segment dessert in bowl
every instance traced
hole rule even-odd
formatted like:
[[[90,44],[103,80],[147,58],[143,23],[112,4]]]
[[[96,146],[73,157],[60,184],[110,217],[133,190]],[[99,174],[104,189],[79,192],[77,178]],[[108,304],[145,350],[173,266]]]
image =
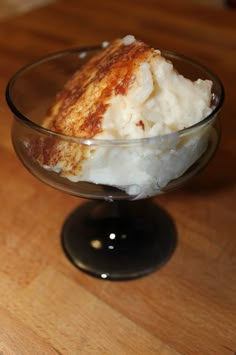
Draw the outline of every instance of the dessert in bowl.
[[[51,55],[19,71],[10,81],[7,90],[7,100],[14,114],[15,118],[12,129],[12,139],[17,154],[26,167],[37,177],[48,184],[76,196],[109,201],[123,201],[132,200],[140,200],[157,195],[182,184],[206,165],[216,149],[219,138],[219,130],[217,117],[223,102],[223,89],[220,80],[206,68],[187,58],[170,52],[155,50],[132,36],[127,36],[111,43],[107,48],[99,47],[75,49]],[[126,213],[114,211],[111,203],[108,208],[98,203],[89,207],[84,206],[69,218],[70,222],[66,223],[63,234],[67,236],[63,243],[67,253],[80,268],[97,276],[106,275],[107,278],[116,279],[137,277],[156,269],[164,261],[154,255],[148,259],[148,255],[140,255],[139,259],[147,260],[148,266],[137,265],[136,257],[131,258],[126,247],[121,248],[127,260],[121,272],[118,266],[111,266],[115,253],[119,254],[120,247],[108,244],[121,239],[124,246],[132,233],[132,242],[141,245],[137,240],[145,235],[144,243],[148,244],[147,234],[154,236],[159,228],[166,245],[169,235],[172,241],[166,251],[166,257],[172,253],[174,246],[174,228],[169,219],[156,207],[148,214],[141,207],[140,203],[132,201]],[[87,259],[91,252],[90,248],[94,249],[89,261],[81,260],[81,256],[72,256],[79,238],[74,236],[73,243],[68,241],[71,229],[76,230],[75,221],[82,217],[91,216],[89,225],[96,225],[87,240],[87,246],[80,247]],[[169,227],[159,227],[152,221],[153,229],[146,233],[145,227],[155,215],[162,214],[162,218]],[[137,216],[142,216],[142,222],[145,214],[148,220],[137,231]],[[90,268],[92,262],[98,255],[99,249],[101,268],[97,264]],[[102,242],[93,233],[105,235]],[[161,244],[156,235],[151,242]],[[103,227],[98,222],[97,215],[103,219]],[[128,219],[133,221],[126,232]],[[80,227],[85,223],[80,220]],[[115,239],[108,238],[111,234]]]

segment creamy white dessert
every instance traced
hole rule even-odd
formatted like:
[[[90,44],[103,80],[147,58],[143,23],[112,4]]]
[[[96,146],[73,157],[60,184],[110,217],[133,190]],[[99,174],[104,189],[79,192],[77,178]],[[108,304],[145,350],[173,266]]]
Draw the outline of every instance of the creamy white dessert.
[[[142,42],[129,35],[106,46],[86,64],[66,83],[64,88],[58,95],[43,123],[44,127],[69,136],[87,139],[108,140],[108,144],[85,145],[62,140],[51,142],[43,140],[37,143],[37,155],[34,145],[30,145],[30,150],[40,164],[45,168],[56,172],[62,176],[74,182],[84,181],[99,184],[114,186],[137,198],[141,198],[155,195],[172,180],[180,176],[199,158],[206,148],[207,142],[207,129],[198,130],[196,134],[190,134],[180,138],[177,132],[200,121],[212,111],[211,104],[211,81],[199,79],[193,82],[179,74],[174,68],[171,62],[162,57],[160,51],[151,48]],[[123,145],[113,144],[115,140],[125,140]],[[129,144],[131,138],[138,141]],[[144,138],[150,138],[147,142]]]

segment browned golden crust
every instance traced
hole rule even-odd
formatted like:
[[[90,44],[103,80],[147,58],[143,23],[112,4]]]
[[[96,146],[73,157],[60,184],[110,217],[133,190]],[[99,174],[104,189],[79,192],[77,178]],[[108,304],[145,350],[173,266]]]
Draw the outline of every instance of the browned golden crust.
[[[66,177],[70,177],[79,176],[81,172],[82,166],[82,162],[88,159],[89,155],[93,154],[93,148],[88,148],[81,144],[76,143],[62,140],[51,137],[46,138],[44,137],[35,137],[24,142],[29,155],[41,165],[45,168],[57,168],[60,175]]]
[[[117,39],[108,48],[95,55],[91,60],[75,73],[71,79],[66,84],[63,90],[59,93],[44,122],[44,126],[54,131],[68,135],[83,138],[92,138],[97,134],[102,132],[102,118],[108,107],[110,98],[115,95],[126,95],[129,87],[135,78],[136,72],[140,64],[148,58],[152,52],[148,46],[140,41],[135,41],[129,45],[124,45],[122,40]]]
[[[156,54],[152,49],[142,42],[137,40],[128,45],[124,45],[122,40],[118,39],[113,42],[107,49],[102,50],[82,67],[70,78],[56,98],[43,122],[43,126],[51,130],[65,135],[82,138],[92,138],[103,131],[102,121],[104,114],[109,106],[110,99],[116,95],[126,95],[129,88],[135,79],[135,76],[140,65],[145,61],[149,61]],[[58,138],[52,137],[47,138],[43,137],[32,140],[26,144],[28,149],[29,154],[37,160],[39,164],[51,168],[56,167],[61,170],[61,175],[67,177],[80,175],[83,162],[88,159],[93,152],[91,148],[68,141]],[[144,123],[141,121],[137,123],[144,130]]]

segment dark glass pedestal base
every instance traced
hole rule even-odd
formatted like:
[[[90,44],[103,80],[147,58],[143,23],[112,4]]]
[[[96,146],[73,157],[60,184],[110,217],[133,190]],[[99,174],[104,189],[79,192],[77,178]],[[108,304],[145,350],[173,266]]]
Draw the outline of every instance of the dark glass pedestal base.
[[[162,209],[148,200],[134,202],[122,201],[111,202],[95,201],[86,203],[75,210],[67,219],[64,224],[62,231],[62,244],[65,252],[74,265],[83,271],[99,278],[113,280],[125,280],[137,278],[153,272],[164,264],[171,257],[176,245],[176,230],[173,222],[169,215]]]

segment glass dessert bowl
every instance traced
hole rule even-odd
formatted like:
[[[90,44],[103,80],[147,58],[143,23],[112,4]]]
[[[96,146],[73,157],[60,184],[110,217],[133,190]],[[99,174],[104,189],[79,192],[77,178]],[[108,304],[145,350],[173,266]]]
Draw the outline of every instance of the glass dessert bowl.
[[[75,71],[99,51],[102,47],[93,47],[69,50],[48,56],[18,71],[9,82],[6,91],[7,102],[14,115],[12,130],[12,140],[16,154],[27,169],[42,182],[70,194],[92,200],[79,206],[66,220],[62,228],[62,244],[67,257],[80,269],[92,275],[103,279],[122,280],[140,277],[150,273],[162,266],[171,257],[176,245],[176,231],[174,223],[169,215],[154,203],[150,198],[166,192],[182,185],[206,166],[217,148],[220,134],[218,115],[223,103],[224,93],[220,79],[206,68],[190,59],[172,52],[162,51],[162,55],[171,61],[179,73],[192,80],[207,79],[212,81],[211,113],[197,124],[173,133],[146,138],[137,139],[84,139],[66,135],[47,129],[42,125],[43,119],[56,95]],[[84,179],[80,180],[70,174],[71,166],[76,166],[84,158]],[[56,157],[46,164],[48,154]],[[58,162],[52,165],[53,160]]]

